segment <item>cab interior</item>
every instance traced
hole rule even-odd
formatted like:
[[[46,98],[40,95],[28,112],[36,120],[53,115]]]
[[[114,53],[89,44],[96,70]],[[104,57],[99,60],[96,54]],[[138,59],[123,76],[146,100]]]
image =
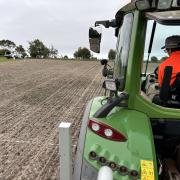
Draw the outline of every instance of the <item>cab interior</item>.
[[[168,80],[164,78],[163,80],[166,85],[163,90],[160,88],[158,82],[158,71],[157,71],[159,64],[165,60],[169,56],[161,48],[164,44],[167,37],[174,35],[180,35],[180,11],[169,11],[167,12],[156,12],[146,13],[147,22],[146,35],[144,54],[144,58],[142,64],[141,75],[142,79],[141,84],[141,93],[142,97],[148,101],[164,108],[164,112],[168,108],[172,108],[178,111],[180,110],[180,101],[172,99],[169,95],[167,99],[168,88]],[[173,180],[180,179],[180,119],[162,118],[152,118],[151,121],[152,129],[154,137],[154,140],[158,165],[159,179],[169,179]],[[160,100],[161,104],[153,99],[157,96],[161,96]]]

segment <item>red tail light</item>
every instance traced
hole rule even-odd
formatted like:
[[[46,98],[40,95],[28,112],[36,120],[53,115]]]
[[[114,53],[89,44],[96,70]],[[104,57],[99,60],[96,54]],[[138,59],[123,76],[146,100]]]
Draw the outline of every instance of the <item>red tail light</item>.
[[[110,140],[124,142],[127,140],[125,136],[113,128],[103,123],[95,121],[96,120],[89,120],[88,126],[92,131],[98,135]]]

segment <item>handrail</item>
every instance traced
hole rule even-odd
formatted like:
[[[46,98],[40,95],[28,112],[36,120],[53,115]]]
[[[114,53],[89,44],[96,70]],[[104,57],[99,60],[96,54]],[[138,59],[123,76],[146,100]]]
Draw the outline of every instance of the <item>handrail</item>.
[[[59,126],[59,145],[60,163],[60,180],[72,180],[72,139],[71,141],[72,133],[72,124],[70,123],[65,122],[61,122],[61,124]]]

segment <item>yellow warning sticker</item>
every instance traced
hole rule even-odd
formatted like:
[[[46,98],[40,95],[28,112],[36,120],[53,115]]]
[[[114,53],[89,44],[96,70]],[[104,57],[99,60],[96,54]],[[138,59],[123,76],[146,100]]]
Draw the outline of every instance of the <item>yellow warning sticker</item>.
[[[143,160],[141,160],[141,180],[154,180],[154,168],[153,161]]]

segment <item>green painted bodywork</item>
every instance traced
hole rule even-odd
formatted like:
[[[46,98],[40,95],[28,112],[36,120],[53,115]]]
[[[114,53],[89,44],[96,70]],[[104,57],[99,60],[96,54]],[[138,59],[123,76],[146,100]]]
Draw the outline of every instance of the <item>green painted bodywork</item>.
[[[99,156],[103,154],[109,161],[113,160],[118,164],[127,166],[130,170],[132,169],[137,170],[140,174],[140,160],[150,160],[154,162],[154,178],[157,180],[158,178],[156,155],[152,129],[151,124],[151,119],[156,118],[161,118],[180,119],[180,110],[161,107],[152,103],[141,96],[140,92],[141,72],[144,49],[146,30],[147,21],[143,12],[134,11],[134,19],[130,47],[127,70],[126,75],[125,92],[129,95],[128,103],[128,108],[114,108],[109,115],[105,118],[100,118],[95,120],[106,124],[114,128],[123,134],[127,137],[127,142],[118,142],[109,140],[101,137],[97,135],[88,128],[87,129],[85,144],[84,149],[84,157],[87,162],[97,169],[101,168],[97,160],[91,160],[89,157],[89,152],[92,150],[96,151]],[[105,97],[99,97],[94,99],[90,110],[89,119],[94,119],[94,113],[102,106],[100,101]],[[130,179],[128,175],[124,176],[120,175],[116,170],[113,173],[114,180],[123,179],[121,180]]]
[[[156,159],[154,155],[155,154],[154,149],[154,144],[151,130],[151,126],[149,117],[145,114],[134,110],[125,109],[121,108],[117,108],[105,118],[99,119],[97,120],[108,125],[114,128],[119,131],[126,136],[127,140],[126,142],[119,142],[108,140],[97,135],[89,129],[87,131],[86,137],[91,137],[86,139],[84,153],[84,157],[93,167],[100,168],[100,166],[97,160],[90,160],[89,153],[91,150],[95,150],[99,156],[104,155],[110,162],[113,158],[118,165],[124,165],[131,170],[136,170],[140,173],[140,160],[152,160],[156,166]],[[94,119],[93,116],[97,109],[101,107],[101,103],[102,97],[98,97],[100,98],[95,98],[92,104],[90,114],[90,119]],[[114,180],[121,178],[125,179],[129,179],[129,175],[121,176],[118,171],[114,171]],[[97,149],[95,145],[99,147]],[[154,167],[156,172],[156,167]]]

